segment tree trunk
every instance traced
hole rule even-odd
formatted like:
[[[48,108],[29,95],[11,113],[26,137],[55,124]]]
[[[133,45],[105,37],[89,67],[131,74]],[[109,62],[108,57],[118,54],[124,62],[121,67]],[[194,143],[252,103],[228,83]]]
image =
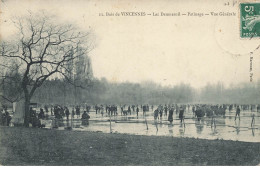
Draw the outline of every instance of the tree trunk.
[[[30,106],[30,99],[27,97],[25,97],[25,98],[24,106],[25,110],[24,114],[25,112],[24,117],[24,125],[25,127],[29,127],[30,112],[29,108]]]

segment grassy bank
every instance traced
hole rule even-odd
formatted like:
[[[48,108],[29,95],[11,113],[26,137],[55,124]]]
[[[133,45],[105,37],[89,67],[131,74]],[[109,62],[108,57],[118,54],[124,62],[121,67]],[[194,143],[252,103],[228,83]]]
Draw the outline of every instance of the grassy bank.
[[[0,127],[0,164],[3,165],[258,165],[260,162],[260,143],[250,143],[233,141],[213,140],[207,140],[188,138],[180,138],[151,136],[139,136],[119,134],[108,134],[91,132],[69,131],[63,131],[17,127],[7,128],[9,127]]]

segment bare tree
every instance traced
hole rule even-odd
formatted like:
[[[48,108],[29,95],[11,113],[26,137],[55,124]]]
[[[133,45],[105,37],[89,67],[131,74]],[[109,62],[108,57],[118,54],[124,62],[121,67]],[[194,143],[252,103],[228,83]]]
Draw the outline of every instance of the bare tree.
[[[15,40],[9,41],[2,41],[1,44],[0,54],[1,60],[8,62],[12,60],[16,60],[20,63],[19,68],[19,72],[22,76],[21,81],[21,86],[25,102],[25,115],[24,124],[27,128],[29,125],[29,109],[30,101],[36,90],[38,88],[44,83],[44,81],[52,76],[60,77],[62,76],[69,80],[71,79],[66,76],[67,72],[72,70],[66,69],[71,62],[71,61],[83,55],[87,55],[89,51],[88,38],[89,33],[83,33],[75,30],[78,30],[70,24],[58,24],[58,19],[54,17],[49,17],[43,14],[31,15],[30,16],[17,19],[13,21],[19,32],[15,37]],[[80,52],[77,51],[80,47]]]

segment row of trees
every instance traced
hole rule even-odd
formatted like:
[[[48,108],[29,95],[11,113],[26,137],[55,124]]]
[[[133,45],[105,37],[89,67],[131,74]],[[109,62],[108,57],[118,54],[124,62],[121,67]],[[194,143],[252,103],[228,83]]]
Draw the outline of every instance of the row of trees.
[[[260,104],[260,79],[257,84],[245,83],[234,86],[231,86],[227,88],[221,83],[213,84],[208,84],[204,87],[198,90],[186,84],[181,84],[171,87],[164,87],[152,82],[134,83],[127,82],[123,83],[111,83],[104,79],[92,79],[86,88],[75,87],[75,85],[69,83],[63,79],[55,78],[57,79],[46,80],[44,84],[36,91],[31,101],[46,104],[56,104],[65,105],[72,104],[72,105],[84,103],[93,104],[152,104],[156,105],[161,104],[184,103],[204,103],[221,104],[225,103],[230,104],[234,103],[245,104]],[[8,98],[12,97],[11,94]]]
[[[227,88],[221,83],[220,82],[216,84],[208,84],[198,92],[198,98],[202,101],[200,102],[213,103],[229,103],[250,104],[260,104],[260,81],[259,79],[256,83],[252,83],[248,82],[249,83],[243,83],[236,85],[231,85]]]
[[[37,91],[34,96],[33,100],[37,102],[49,104],[57,103],[58,104],[77,104],[81,103],[98,104],[142,104],[179,103],[183,103],[192,102],[194,93],[193,89],[189,85],[181,84],[172,88],[166,88],[151,82],[147,83],[143,83],[139,84],[126,82],[117,84],[118,83],[110,83],[104,78],[100,80],[93,79],[87,89],[78,88],[74,89],[73,85],[69,85],[65,83],[60,79],[56,79],[48,81],[40,88]]]

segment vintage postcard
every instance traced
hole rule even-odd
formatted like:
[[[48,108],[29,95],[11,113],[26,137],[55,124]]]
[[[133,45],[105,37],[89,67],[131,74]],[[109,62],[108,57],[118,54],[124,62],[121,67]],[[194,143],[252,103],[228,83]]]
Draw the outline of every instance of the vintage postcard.
[[[0,165],[5,166],[254,166],[260,163],[260,0],[177,0],[173,1],[163,0],[1,0],[0,5]]]

